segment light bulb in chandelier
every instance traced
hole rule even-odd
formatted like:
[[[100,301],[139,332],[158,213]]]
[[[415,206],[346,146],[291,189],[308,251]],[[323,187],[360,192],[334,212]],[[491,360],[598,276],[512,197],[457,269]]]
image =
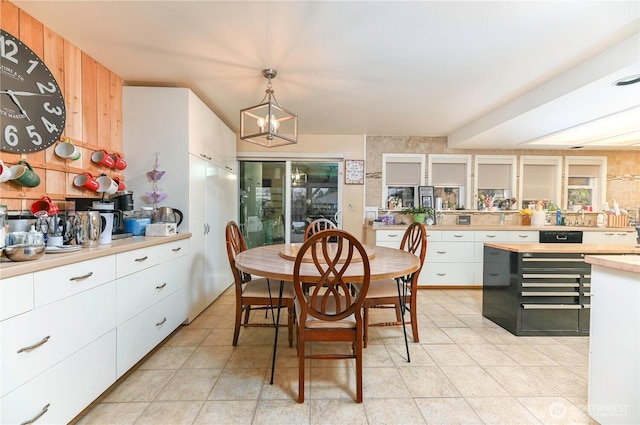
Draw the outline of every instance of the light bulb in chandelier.
[[[265,118],[258,118],[257,121],[257,125],[260,129],[260,132],[264,132],[266,127],[268,123],[270,127],[270,132],[277,132],[280,126],[280,122],[276,119],[275,115],[271,114],[270,118],[268,114]]]

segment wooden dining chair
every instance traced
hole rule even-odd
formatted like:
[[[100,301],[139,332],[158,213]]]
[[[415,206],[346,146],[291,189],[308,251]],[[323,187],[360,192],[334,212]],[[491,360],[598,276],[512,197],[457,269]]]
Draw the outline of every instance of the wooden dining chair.
[[[324,218],[320,218],[312,221],[306,228],[304,234],[304,240],[306,240],[311,236],[316,233],[320,231],[331,229],[335,229],[337,228],[336,224],[332,221],[328,219]]]
[[[363,361],[362,355],[363,333],[362,307],[370,282],[370,269],[367,254],[361,243],[351,233],[338,229],[330,229],[312,235],[301,247],[294,262],[293,281],[295,293],[295,303],[299,374],[298,402],[304,402],[305,359],[356,359],[356,402],[361,403],[363,399],[362,383]],[[351,354],[341,352],[306,354],[306,343],[315,341],[336,342],[351,342]],[[354,295],[351,290],[350,284],[344,281],[343,275],[351,267],[358,267],[360,272],[361,291]],[[303,283],[309,288],[308,293],[304,291]]]
[[[236,298],[235,323],[233,342],[233,346],[237,345],[241,327],[275,327],[275,319],[273,324],[259,323],[250,323],[250,311],[255,310],[270,310],[277,309],[281,282],[264,278],[252,279],[251,275],[240,271],[235,264],[235,258],[237,254],[248,249],[237,222],[231,221],[227,223],[225,233],[228,258],[231,269],[233,273]],[[289,346],[293,347],[293,302],[294,294],[292,282],[284,282],[282,290],[281,307],[286,307],[288,311],[288,336]],[[244,311],[244,321],[241,320]]]
[[[412,333],[414,342],[419,342],[417,314],[417,288],[418,278],[423,266],[427,248],[427,239],[425,226],[421,223],[414,222],[406,229],[401,242],[400,249],[410,252],[418,256],[420,260],[419,269],[412,274],[401,279],[400,294],[398,287],[398,282],[394,279],[388,279],[377,281],[368,290],[364,303],[364,348],[368,346],[368,326],[392,326],[403,325],[402,319],[406,308],[410,313],[410,321],[403,324],[411,324]],[[395,308],[397,321],[389,322],[369,323],[369,308]],[[356,284],[354,289],[359,290],[360,285]],[[404,307],[400,302],[404,297]]]

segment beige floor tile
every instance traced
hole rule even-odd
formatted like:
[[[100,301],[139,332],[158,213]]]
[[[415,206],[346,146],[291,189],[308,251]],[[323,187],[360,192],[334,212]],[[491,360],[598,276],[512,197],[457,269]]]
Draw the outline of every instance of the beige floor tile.
[[[494,344],[518,344],[518,337],[512,334],[508,331],[495,325],[492,327],[486,327],[474,328],[474,330],[488,342]]]
[[[486,367],[485,370],[513,396],[540,396],[557,394],[555,390],[548,385],[528,369],[521,366],[506,366],[502,367]]]
[[[228,400],[224,401],[205,401],[203,407],[193,423],[195,425],[234,425],[251,424],[256,410],[257,400]]]
[[[316,425],[320,425],[324,424],[329,425],[343,424],[356,425],[367,425],[367,420],[365,414],[363,403],[355,403],[350,400],[341,400],[329,399],[319,400],[309,400],[310,408],[310,423]]]
[[[555,361],[559,364],[565,366],[580,366],[584,367],[588,366],[588,355],[576,352],[573,348],[563,344],[551,344],[547,345],[539,345],[535,348],[542,353]]]
[[[495,346],[502,351],[522,366],[558,366],[559,364],[549,357],[540,352],[535,346],[529,345],[502,345],[500,344]]]
[[[475,367],[447,366],[440,369],[464,397],[478,397],[501,396],[507,396],[508,392],[493,378],[481,367]]]
[[[424,346],[420,344],[409,342],[410,363],[408,362],[406,348],[403,340],[400,344],[386,345],[388,351],[395,366],[400,367],[432,366],[436,366],[433,360],[425,350]]]
[[[254,419],[252,424],[257,425],[264,425],[289,424],[304,425],[310,423],[310,408],[309,403],[298,403],[293,400],[260,400],[257,406]]]
[[[425,420],[415,402],[412,398],[407,398],[397,399],[393,398],[379,399],[370,399],[366,398],[363,402],[367,420],[369,424],[384,425],[394,425],[398,424],[413,425],[426,424]]]
[[[461,396],[454,386],[438,367],[414,367],[412,368],[399,368],[400,374],[412,396],[413,397],[456,397]]]
[[[460,320],[454,315],[447,312],[448,313],[439,314],[427,313],[427,317],[440,328],[462,328],[466,327],[466,324]]]
[[[229,358],[226,367],[229,368],[263,368],[270,367],[273,355],[273,346],[237,346]]]
[[[457,314],[456,317],[462,322],[466,325],[471,328],[492,328],[496,326],[492,321],[484,317],[480,314]]]
[[[78,425],[103,425],[107,424],[118,425],[133,425],[150,403],[130,402],[126,403],[98,403],[86,414],[75,423]]]
[[[464,328],[451,327],[447,328],[442,329],[448,337],[457,344],[484,344],[488,341],[485,339],[473,329],[469,328]]]
[[[517,362],[500,350],[491,344],[459,344],[458,346],[463,350],[479,365],[484,367],[487,366],[513,366],[517,365]]]
[[[163,346],[156,351],[156,352],[138,367],[141,369],[179,369],[187,360],[197,348],[192,346],[188,347],[176,346]]]
[[[315,368],[311,367],[311,370],[307,369],[305,377],[305,388],[308,382],[310,391],[306,392],[305,399],[309,400],[314,399],[340,399],[351,400],[355,399],[356,385],[355,383],[356,379],[355,368],[350,367],[330,368],[326,367],[322,368]]]
[[[390,368],[363,368],[363,393],[365,399],[396,398],[411,398],[410,394],[396,367]]]
[[[216,382],[207,399],[210,400],[256,400],[259,398],[263,385],[268,383],[266,376],[267,372],[265,368],[253,369],[244,368],[240,369],[226,369],[221,373]]]
[[[588,388],[587,383],[587,379],[576,375],[570,368],[564,367],[533,367],[529,368],[534,375],[541,379],[560,394],[565,397],[572,396],[583,396],[587,395]]]
[[[393,367],[394,365],[391,355],[387,349],[387,346],[383,345],[370,345],[365,349],[363,349],[363,363],[364,367]]]
[[[205,400],[211,391],[221,373],[221,369],[184,369],[177,372],[158,396],[156,400],[165,401],[182,401]]]
[[[106,396],[104,402],[134,402],[153,401],[175,374],[176,370],[136,370],[123,381],[108,394]]]
[[[547,425],[559,425],[572,424],[597,425],[597,422],[590,417],[590,416],[568,400],[562,397],[517,397],[518,401],[522,404],[538,418],[543,423]]]
[[[201,346],[197,348],[182,366],[183,369],[199,369],[206,368],[221,369],[225,367],[235,348],[229,345],[230,346]]]
[[[458,345],[450,344],[432,344],[423,346],[425,350],[438,366],[477,366],[477,363],[463,350]]]
[[[467,425],[482,424],[482,422],[474,411],[465,400],[464,398],[451,397],[449,398],[419,398],[414,400],[426,420],[427,424],[440,425]]]
[[[260,396],[261,400],[283,399],[292,400],[297,400],[298,394],[298,369],[297,366],[294,368],[276,368],[274,378],[274,382],[271,386],[270,382],[270,370],[268,371],[268,375],[265,380]],[[305,379],[306,394],[309,394],[309,379]]]
[[[204,402],[202,401],[180,402],[176,400],[171,402],[155,402],[150,404],[135,423],[135,425],[159,425],[163,424],[172,425],[191,425],[194,421],[201,409]]]
[[[232,344],[234,331],[233,328],[217,328],[213,329],[208,329],[209,332],[204,340],[202,341],[201,346],[207,346],[216,345],[229,346]]]
[[[197,329],[182,325],[178,330],[164,345],[165,347],[172,346],[199,346],[205,339],[211,331],[211,330],[205,328]]]
[[[468,397],[466,400],[476,412],[485,425],[513,425],[540,424],[542,423],[525,407],[516,399],[510,397]]]

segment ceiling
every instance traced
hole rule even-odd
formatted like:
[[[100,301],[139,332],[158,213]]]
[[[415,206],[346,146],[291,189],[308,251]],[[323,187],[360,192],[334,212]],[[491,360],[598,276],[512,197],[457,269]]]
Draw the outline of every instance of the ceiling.
[[[260,102],[267,83],[260,70],[268,67],[279,70],[272,86],[281,105],[298,114],[300,134],[354,134],[420,136],[449,136],[449,147],[478,149],[495,148],[565,149],[569,147],[640,149],[640,84],[617,87],[611,82],[640,71],[640,1],[468,1],[285,1],[27,1],[12,2],[124,79],[125,84],[190,87],[236,134],[239,130],[239,110]],[[606,138],[624,133],[623,142],[611,142]]]

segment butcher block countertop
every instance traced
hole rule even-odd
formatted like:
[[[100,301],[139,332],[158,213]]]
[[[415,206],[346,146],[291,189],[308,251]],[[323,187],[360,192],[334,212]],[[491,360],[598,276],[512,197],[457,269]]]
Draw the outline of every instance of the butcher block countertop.
[[[602,254],[640,254],[640,245],[634,244],[582,244],[560,243],[543,244],[537,243],[497,243],[484,242],[485,247],[490,247],[520,253],[526,252],[537,253],[558,253],[556,252],[569,253]]]
[[[40,258],[32,261],[14,262],[3,256],[0,262],[0,278],[3,279],[44,270],[56,267],[72,264],[83,261],[125,252],[147,247],[190,238],[192,233],[180,233],[175,235],[159,237],[153,237],[135,236],[130,238],[115,240],[110,243],[91,248],[84,247],[80,250],[67,253],[46,254]]]
[[[589,255],[585,257],[585,262],[595,265],[636,273],[640,275],[640,256],[638,255],[601,255],[595,256]],[[640,276],[639,277],[639,284],[640,282]]]

